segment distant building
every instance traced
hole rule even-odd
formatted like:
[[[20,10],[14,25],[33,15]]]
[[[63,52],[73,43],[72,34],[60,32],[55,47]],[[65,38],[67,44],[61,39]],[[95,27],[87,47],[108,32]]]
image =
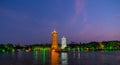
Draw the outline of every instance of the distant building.
[[[63,35],[63,38],[61,40],[61,49],[65,49],[66,45],[67,47],[66,40],[66,39]]]
[[[54,30],[52,33],[52,49],[58,50],[58,35],[55,29]]]

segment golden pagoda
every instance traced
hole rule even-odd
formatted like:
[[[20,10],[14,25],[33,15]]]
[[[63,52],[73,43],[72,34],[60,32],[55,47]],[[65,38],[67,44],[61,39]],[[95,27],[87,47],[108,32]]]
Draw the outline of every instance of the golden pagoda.
[[[54,30],[52,33],[52,47],[51,45],[52,50],[58,50],[58,35],[55,29]]]

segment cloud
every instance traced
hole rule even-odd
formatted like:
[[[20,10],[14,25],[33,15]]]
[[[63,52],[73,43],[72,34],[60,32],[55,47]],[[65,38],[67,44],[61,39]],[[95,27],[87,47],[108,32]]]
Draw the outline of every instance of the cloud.
[[[75,0],[75,15],[78,15],[83,11],[84,7],[84,0]]]
[[[74,10],[75,8],[75,13],[71,19],[71,23],[72,25],[77,23],[78,20],[80,15],[83,17],[82,21],[86,21],[87,19],[85,11],[85,0],[75,0],[75,6]]]

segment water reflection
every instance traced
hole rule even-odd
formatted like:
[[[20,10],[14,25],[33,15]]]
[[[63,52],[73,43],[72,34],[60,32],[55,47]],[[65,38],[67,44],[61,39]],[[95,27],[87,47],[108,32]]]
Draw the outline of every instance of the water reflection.
[[[67,53],[61,53],[61,64],[63,65],[67,65]]]
[[[51,53],[51,65],[59,65],[59,54],[57,52],[53,51]]]
[[[63,53],[59,53],[52,51],[54,52],[44,51],[36,51],[34,52],[26,52],[28,53],[24,52],[9,53],[7,54],[0,54],[0,63],[1,61],[0,65],[120,65],[120,52],[99,52],[101,51],[97,52],[73,52]]]
[[[80,53],[78,53],[78,59],[80,59]]]
[[[33,64],[39,64],[46,65],[47,63],[46,57],[47,58],[49,59],[47,55],[49,53],[45,51],[34,51],[33,54],[33,59],[34,57]],[[40,61],[41,61],[41,62],[40,63]]]
[[[33,51],[33,55],[35,61],[36,60],[38,59],[38,51]]]

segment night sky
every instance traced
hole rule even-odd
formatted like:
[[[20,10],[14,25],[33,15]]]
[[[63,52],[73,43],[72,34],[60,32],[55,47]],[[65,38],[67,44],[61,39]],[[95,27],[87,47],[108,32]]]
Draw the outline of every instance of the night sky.
[[[0,0],[0,43],[12,43],[16,44],[17,43],[26,44],[45,43],[50,43],[51,41],[51,34],[54,28],[55,28],[58,33],[59,37],[59,43],[60,41],[62,36],[64,36],[67,38],[67,42],[72,42],[70,41],[78,42],[82,42],[99,41],[118,40],[120,40],[120,0]]]

